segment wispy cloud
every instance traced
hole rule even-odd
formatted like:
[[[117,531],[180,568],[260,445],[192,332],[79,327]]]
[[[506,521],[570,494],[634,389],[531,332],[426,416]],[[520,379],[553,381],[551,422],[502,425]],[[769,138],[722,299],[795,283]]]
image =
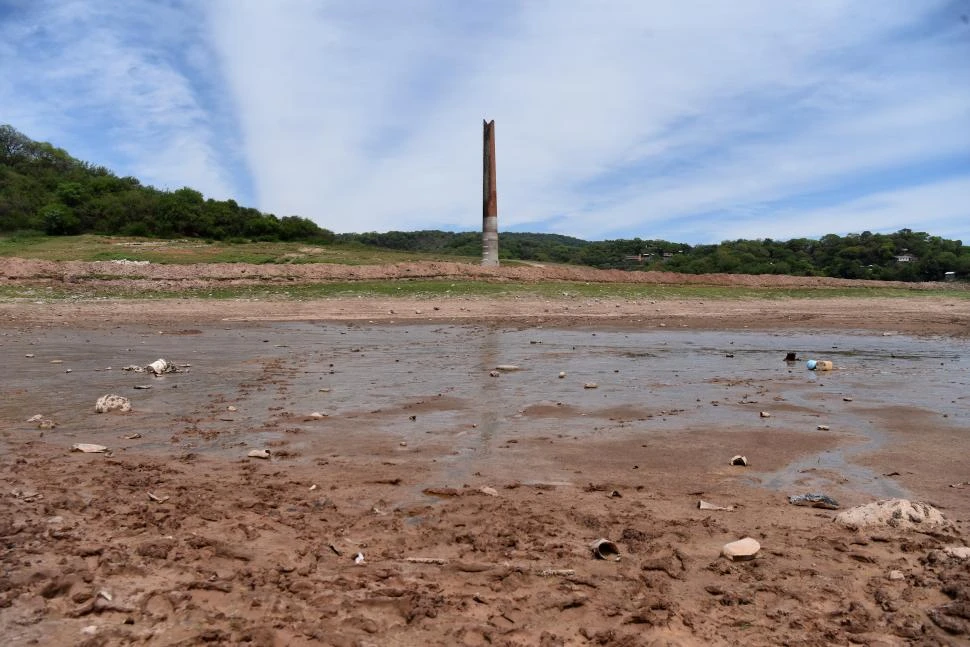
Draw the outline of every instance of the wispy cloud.
[[[877,6],[860,0],[647,3],[636,0],[506,0],[486,4],[416,0],[402,4],[376,0],[231,0],[152,2],[78,0],[30,5],[0,27],[0,78],[26,63],[33,76],[6,82],[21,98],[0,100],[0,113],[30,134],[39,133],[94,161],[116,160],[131,172],[168,187],[188,184],[220,197],[230,194],[278,215],[300,214],[338,231],[438,228],[470,230],[480,225],[481,119],[497,120],[500,228],[567,233],[593,239],[636,236],[703,243],[738,237],[788,237],[909,228],[970,240],[970,209],[950,197],[970,180],[970,27],[960,17],[970,12],[970,0],[888,1]],[[101,142],[79,126],[96,123],[104,138]],[[39,36],[32,24],[50,25]]]
[[[206,54],[199,14],[189,5],[147,2],[131,3],[120,0],[41,0],[9,6],[0,25],[0,40],[6,43],[0,65],[0,116],[34,138],[49,140],[85,160],[104,165],[165,189],[191,185],[215,197],[233,197],[242,183],[232,177],[233,157],[232,147],[217,147],[222,112],[211,109],[219,103],[208,101],[213,76],[207,74],[211,55]]]

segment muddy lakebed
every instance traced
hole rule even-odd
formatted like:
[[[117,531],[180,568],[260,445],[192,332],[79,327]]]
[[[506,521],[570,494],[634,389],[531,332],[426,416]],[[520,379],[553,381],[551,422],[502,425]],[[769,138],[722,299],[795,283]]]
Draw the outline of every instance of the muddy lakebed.
[[[787,506],[786,495],[823,492],[848,506],[894,496],[932,501],[965,532],[970,509],[963,483],[970,480],[970,339],[857,331],[632,329],[588,326],[565,328],[467,323],[348,322],[224,322],[153,329],[150,324],[7,329],[1,338],[4,502],[16,523],[44,528],[30,550],[8,541],[7,588],[0,619],[20,644],[72,644],[82,636],[91,644],[196,644],[197,640],[228,644],[681,644],[792,644],[848,644],[846,636],[887,637],[885,644],[948,644],[949,634],[926,620],[925,610],[948,600],[940,591],[953,576],[930,571],[917,553],[942,538],[877,540],[870,558],[852,558],[851,536],[832,527],[830,512]],[[723,541],[749,534],[769,546],[774,532],[776,576],[752,576],[740,566],[712,566]],[[877,602],[888,567],[902,567],[893,546],[907,546],[909,568],[920,569],[909,600],[893,607]],[[135,602],[79,614],[75,589],[106,586]],[[617,540],[625,559],[620,567],[589,561],[586,547],[598,535]],[[233,557],[187,538],[202,534],[243,545],[261,559]],[[541,576],[511,584],[523,562],[573,572],[566,581]],[[408,554],[487,564],[442,574],[435,562],[402,565]],[[95,414],[94,401],[111,392],[131,399],[131,413]],[[699,496],[739,508],[719,522],[695,509]],[[66,593],[29,597],[63,572],[76,575]],[[163,357],[181,370],[158,377],[131,369]],[[127,548],[130,571],[103,566],[115,543]],[[175,593],[199,573],[226,586],[196,587],[187,599]],[[70,453],[73,443],[105,444],[108,455]],[[391,581],[400,590],[372,605],[366,596]],[[62,519],[74,532],[50,539],[49,517]],[[22,495],[29,490],[46,496],[46,507],[32,510]],[[651,566],[646,553],[676,556],[670,568]],[[173,544],[157,554],[139,547],[160,537]],[[809,371],[807,359],[832,360],[832,371]],[[488,525],[503,541],[467,538]],[[25,421],[36,413],[55,421],[52,430]],[[146,489],[175,498],[167,503],[144,500]],[[270,449],[269,460],[246,458],[250,449]],[[95,552],[75,551],[76,543],[105,545]],[[747,468],[728,464],[735,454],[747,456]],[[271,579],[251,564],[264,558]],[[671,536],[651,528],[681,525]],[[352,563],[359,550],[369,567]]]
[[[7,425],[24,427],[24,419],[39,412],[58,423],[53,436],[71,442],[100,443],[116,451],[198,452],[234,459],[254,447],[279,447],[280,460],[302,461],[335,452],[343,456],[369,452],[376,441],[406,453],[438,450],[442,470],[457,480],[484,467],[524,481],[569,482],[570,471],[539,454],[522,461],[508,446],[524,439],[595,441],[618,436],[640,436],[649,451],[652,436],[683,430],[686,440],[695,429],[771,429],[819,437],[819,425],[838,436],[835,446],[799,457],[771,473],[758,471],[757,446],[721,444],[725,460],[731,452],[751,455],[750,478],[775,489],[790,486],[804,467],[839,471],[845,487],[878,496],[909,496],[906,487],[853,461],[853,457],[877,451],[886,444],[888,428],[905,434],[904,419],[932,418],[935,425],[961,437],[970,433],[970,341],[939,337],[846,333],[655,330],[635,332],[440,325],[285,323],[155,332],[136,328],[8,334],[0,347],[0,359],[7,368],[0,414]],[[95,416],[94,401],[107,392],[131,398],[133,411],[126,415]],[[160,357],[180,367],[180,372],[159,377],[123,368],[146,365]],[[805,366],[808,358],[832,360],[833,371],[810,371]],[[798,361],[783,361],[788,352],[797,352]],[[123,440],[130,433],[141,433],[140,439]],[[699,456],[712,448],[696,447]]]

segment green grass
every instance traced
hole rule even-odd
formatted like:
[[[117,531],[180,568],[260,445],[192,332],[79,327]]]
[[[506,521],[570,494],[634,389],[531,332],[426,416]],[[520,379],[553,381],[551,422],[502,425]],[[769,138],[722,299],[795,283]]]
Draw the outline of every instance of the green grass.
[[[222,241],[210,242],[194,239],[159,240],[155,239],[91,235],[52,237],[21,234],[0,237],[0,257],[13,257],[57,261],[145,260],[161,264],[221,263],[331,263],[347,265],[382,264],[421,261],[479,262],[479,258],[373,249],[362,245],[342,244],[319,246],[302,243],[266,242],[233,243]]]
[[[911,290],[895,288],[758,288],[692,285],[644,285],[565,282],[521,283],[439,279],[429,280],[350,281],[302,284],[267,284],[248,286],[218,286],[172,290],[83,285],[58,285],[54,287],[0,286],[0,300],[42,299],[49,300],[115,298],[161,299],[178,298],[285,300],[299,301],[345,297],[400,297],[433,299],[463,297],[483,297],[498,298],[531,297],[560,300],[601,298],[606,299],[657,300],[682,299],[709,300],[764,299],[770,300],[836,298],[840,297],[905,298],[911,299],[944,297],[970,299],[970,290]]]

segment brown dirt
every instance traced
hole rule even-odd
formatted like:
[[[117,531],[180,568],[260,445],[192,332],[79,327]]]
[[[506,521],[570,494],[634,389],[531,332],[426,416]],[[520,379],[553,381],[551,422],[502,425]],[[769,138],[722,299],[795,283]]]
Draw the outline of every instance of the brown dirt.
[[[550,434],[512,439],[501,449],[516,458],[456,480],[446,468],[453,449],[443,442],[412,450],[367,431],[368,416],[360,416],[361,429],[296,456],[281,441],[271,462],[174,451],[117,451],[110,456],[65,453],[63,428],[40,432],[22,420],[3,420],[0,482],[0,630],[10,645],[582,645],[962,645],[970,638],[970,562],[943,557],[940,547],[964,544],[970,513],[969,433],[935,429],[924,411],[872,412],[890,434],[890,445],[866,459],[871,467],[896,476],[912,493],[939,506],[956,527],[946,532],[849,531],[832,524],[834,512],[792,507],[720,459],[730,446],[757,447],[759,467],[769,471],[842,442],[836,432],[811,435],[733,427],[694,429],[658,434],[646,452],[632,435],[620,434],[576,440]],[[7,345],[41,332],[140,330],[186,335],[273,320],[492,322],[522,327],[649,328],[807,330],[849,329],[966,336],[970,330],[970,300],[919,297],[911,299],[837,299],[758,301],[527,299],[332,299],[309,302],[136,301],[130,300],[0,304],[0,330]],[[441,263],[375,268],[320,266],[123,266],[130,280],[192,285],[209,280],[306,280],[459,275],[514,280],[629,280],[629,274],[555,268],[486,269]],[[84,284],[118,265],[44,262],[0,260],[0,274],[13,281],[57,280]],[[754,561],[732,563],[718,556],[722,544],[748,535],[764,546]],[[784,277],[677,277],[682,282],[804,286],[807,280]],[[122,448],[124,433],[152,431],[153,418],[106,417]],[[592,560],[588,545],[599,536],[617,541],[623,559],[617,563]],[[551,463],[572,479],[547,483],[514,466]],[[539,405],[522,413],[552,419],[572,413]],[[697,510],[699,498],[737,507],[732,513]],[[280,388],[279,366],[262,381],[249,389]],[[646,412],[631,409],[600,413],[634,422]],[[401,408],[420,419],[435,407],[417,402]],[[18,387],[9,374],[1,388],[11,398]],[[278,432],[288,434],[289,420],[277,418]],[[672,280],[649,272],[637,280]],[[187,419],[182,434],[201,433]],[[903,434],[914,423],[926,433]],[[849,505],[870,499],[850,494]]]

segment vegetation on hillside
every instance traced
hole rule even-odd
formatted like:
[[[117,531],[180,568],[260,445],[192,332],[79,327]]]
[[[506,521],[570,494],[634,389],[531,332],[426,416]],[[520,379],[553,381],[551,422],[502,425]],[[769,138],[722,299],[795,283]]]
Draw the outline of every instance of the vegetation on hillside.
[[[40,230],[49,235],[68,235],[84,233],[116,234],[159,237],[195,237],[221,240],[225,239],[331,241],[334,235],[306,218],[295,216],[276,217],[253,208],[242,207],[232,200],[206,200],[201,193],[188,187],[173,191],[164,191],[142,184],[134,177],[118,177],[109,170],[73,158],[67,152],[48,143],[35,142],[9,125],[0,125],[0,231]]]
[[[345,249],[388,249],[400,252],[477,257],[481,252],[480,232],[412,231],[370,232],[337,235],[300,216],[278,217],[226,200],[205,199],[201,193],[188,187],[169,192],[143,185],[134,177],[118,177],[106,168],[80,161],[50,144],[33,141],[8,125],[0,125],[0,232],[40,231],[52,236],[97,234],[238,241],[301,241],[327,245],[337,242]],[[719,244],[692,246],[673,242],[635,238],[591,242],[563,235],[507,232],[500,234],[499,247],[501,259],[536,262],[563,263],[632,270],[661,270],[694,274],[715,273],[776,274],[914,281],[938,281],[948,277],[970,279],[970,248],[961,242],[906,229],[890,234],[865,232],[843,236],[829,234],[818,240],[803,238],[781,241],[768,239],[726,241]]]

